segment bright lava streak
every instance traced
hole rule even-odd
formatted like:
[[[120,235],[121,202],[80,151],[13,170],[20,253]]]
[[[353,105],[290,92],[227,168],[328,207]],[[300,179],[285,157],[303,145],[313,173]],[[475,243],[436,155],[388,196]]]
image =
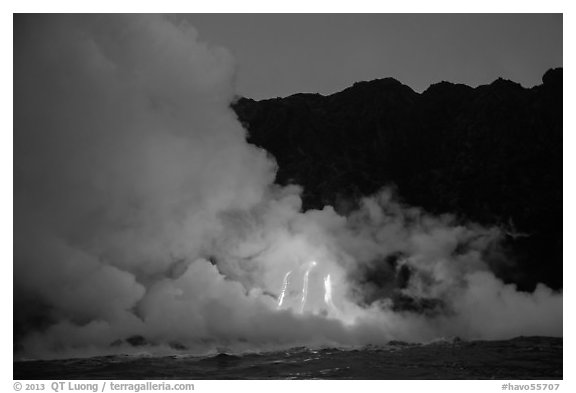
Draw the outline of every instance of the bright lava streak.
[[[329,274],[325,277],[324,281],[324,285],[325,291],[324,296],[324,300],[327,305],[330,305],[332,302],[332,288],[330,274]]]
[[[312,261],[309,266],[305,273],[302,291],[302,296],[300,313],[303,313],[307,298],[308,290],[309,274],[312,269],[312,268],[316,266],[316,262]]]
[[[288,271],[284,277],[283,284],[283,285],[280,297],[278,301],[278,303],[277,308],[280,309],[283,303],[285,296],[289,278],[292,272],[293,271],[289,271],[289,273]]]
[[[311,272],[317,265],[317,261],[310,261],[307,265],[301,266],[306,269],[303,276],[301,295],[300,298],[300,308],[299,313],[303,314],[306,308],[308,299],[310,280],[309,276]],[[338,310],[334,304],[333,299],[333,291],[331,274],[326,274],[323,279],[324,287],[324,302],[327,307],[329,314],[338,315]],[[284,305],[290,296],[290,291],[288,291],[294,271],[289,271],[284,275],[282,287],[279,298],[278,297],[277,309],[281,309]]]

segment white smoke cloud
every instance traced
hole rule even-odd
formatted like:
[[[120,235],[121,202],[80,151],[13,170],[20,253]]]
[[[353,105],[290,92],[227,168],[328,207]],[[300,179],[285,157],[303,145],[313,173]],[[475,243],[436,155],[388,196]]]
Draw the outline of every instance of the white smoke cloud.
[[[25,322],[38,311],[45,321],[25,330],[18,352],[26,356],[71,356],[135,350],[122,340],[140,334],[160,352],[178,344],[190,351],[204,351],[222,347],[241,350],[298,345],[347,345],[380,344],[392,339],[426,340],[457,335],[466,338],[503,338],[518,335],[562,335],[562,296],[540,285],[534,294],[521,293],[495,278],[483,259],[483,250],[499,236],[498,230],[458,224],[450,216],[432,217],[418,209],[401,206],[388,191],[364,200],[360,209],[345,218],[329,208],[301,213],[300,188],[273,186],[276,164],[264,151],[246,143],[246,133],[228,106],[234,97],[234,61],[227,51],[201,43],[194,27],[159,16],[35,16],[17,17],[14,60],[15,210],[14,278],[16,315]],[[284,278],[290,270],[299,281],[311,260],[319,262],[311,271],[307,311],[325,309],[323,283],[329,273],[333,290],[333,309],[300,314],[277,306]],[[399,311],[386,299],[392,292],[413,299],[432,299],[442,308],[431,313]],[[365,271],[382,268],[391,279],[379,285],[361,280]],[[402,269],[411,273],[402,289],[394,288],[394,280]],[[389,256],[400,256],[395,264],[385,265]]]

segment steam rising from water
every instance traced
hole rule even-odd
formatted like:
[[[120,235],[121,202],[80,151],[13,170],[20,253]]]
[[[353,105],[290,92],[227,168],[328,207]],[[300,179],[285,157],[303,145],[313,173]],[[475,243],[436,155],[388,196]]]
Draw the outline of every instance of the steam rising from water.
[[[520,335],[562,335],[562,295],[540,285],[533,294],[522,293],[498,280],[489,270],[482,253],[499,238],[499,230],[458,224],[449,216],[433,217],[416,208],[402,206],[388,190],[363,201],[359,210],[344,218],[330,207],[301,213],[300,188],[273,186],[276,164],[266,152],[246,143],[246,135],[229,106],[233,98],[234,62],[228,51],[201,43],[193,27],[158,16],[31,17],[16,17],[14,96],[15,202],[14,285],[16,322],[24,327],[18,352],[26,356],[70,356],[132,350],[123,340],[140,334],[158,350],[179,347],[191,352],[225,347],[231,350],[264,349],[297,345],[346,345],[379,344],[392,340],[429,340],[457,335],[466,338],[505,338]],[[394,309],[390,294],[435,302],[439,306],[413,311]],[[389,279],[377,283],[361,278],[370,270],[384,271]],[[396,285],[403,271],[411,273],[402,285]]]

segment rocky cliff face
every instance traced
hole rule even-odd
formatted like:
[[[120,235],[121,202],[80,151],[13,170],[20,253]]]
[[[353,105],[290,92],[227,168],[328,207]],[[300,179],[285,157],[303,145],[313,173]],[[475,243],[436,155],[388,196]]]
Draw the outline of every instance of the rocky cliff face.
[[[315,94],[297,94],[289,97],[257,101],[242,97],[232,107],[249,131],[249,142],[268,150],[277,160],[279,167],[276,181],[280,184],[301,184],[304,188],[304,208],[320,208],[326,204],[334,205],[340,212],[347,212],[361,196],[370,195],[385,186],[394,186],[405,203],[422,207],[433,213],[452,213],[463,219],[503,227],[508,234],[502,250],[492,258],[496,273],[507,282],[517,283],[522,289],[531,290],[538,281],[559,289],[562,285],[562,68],[546,71],[541,85],[527,89],[514,82],[501,79],[477,88],[446,82],[436,83],[420,94],[392,78],[357,83],[341,92],[326,96]],[[501,263],[502,258],[515,263]]]

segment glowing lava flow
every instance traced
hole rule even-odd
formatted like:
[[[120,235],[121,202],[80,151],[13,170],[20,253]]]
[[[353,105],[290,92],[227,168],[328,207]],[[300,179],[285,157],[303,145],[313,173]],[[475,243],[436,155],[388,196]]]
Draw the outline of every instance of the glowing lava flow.
[[[310,271],[316,266],[316,262],[312,261],[309,266],[305,273],[302,291],[302,296],[300,313],[303,313],[307,298],[308,291],[308,287],[309,275]]]
[[[335,305],[333,299],[333,291],[331,274],[326,274],[323,278],[323,282],[325,311],[315,303],[308,308],[309,311],[315,313],[324,313],[326,310],[329,315],[336,316],[340,315],[338,308]],[[294,271],[290,270],[284,275],[281,292],[278,298],[277,309],[290,308],[294,308],[294,291],[289,288],[294,286]],[[310,261],[309,263],[301,266],[299,272],[305,271],[302,277],[302,286],[299,298],[299,308],[298,312],[302,314],[307,310],[310,281],[310,274],[314,268],[318,265],[316,261]]]
[[[329,308],[334,308],[334,305],[332,299],[332,287],[330,274],[328,274],[324,279],[324,290],[325,288],[324,300],[327,306],[331,307]]]
[[[277,308],[280,309],[283,303],[285,296],[288,284],[288,281],[292,271],[288,271],[284,277],[282,289],[281,294],[279,298]]]

